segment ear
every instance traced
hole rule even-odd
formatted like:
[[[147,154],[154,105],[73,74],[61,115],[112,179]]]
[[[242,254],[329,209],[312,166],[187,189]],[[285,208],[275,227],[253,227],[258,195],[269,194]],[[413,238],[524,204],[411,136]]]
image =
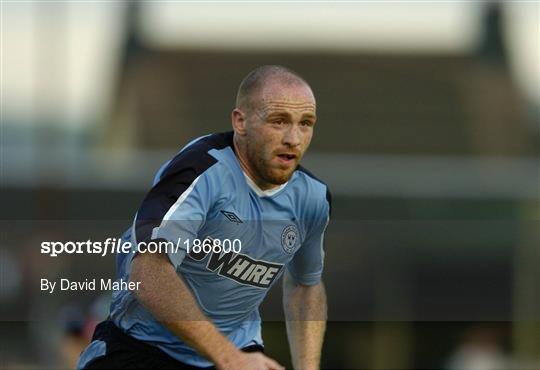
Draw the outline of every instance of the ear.
[[[231,114],[232,126],[236,134],[243,136],[246,134],[246,116],[244,112],[237,108],[235,108],[232,112]]]

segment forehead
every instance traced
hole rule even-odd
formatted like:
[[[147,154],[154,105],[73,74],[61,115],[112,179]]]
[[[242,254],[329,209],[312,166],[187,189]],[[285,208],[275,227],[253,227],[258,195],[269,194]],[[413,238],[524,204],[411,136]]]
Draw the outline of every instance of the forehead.
[[[285,85],[271,84],[263,88],[258,97],[256,104],[259,109],[267,113],[278,110],[287,111],[308,112],[315,113],[316,107],[316,101],[310,88],[305,85]]]

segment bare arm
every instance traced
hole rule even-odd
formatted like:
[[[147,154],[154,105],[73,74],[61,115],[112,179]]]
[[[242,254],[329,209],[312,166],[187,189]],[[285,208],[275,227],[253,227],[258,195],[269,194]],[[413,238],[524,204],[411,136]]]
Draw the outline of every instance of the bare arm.
[[[132,271],[129,280],[134,282],[141,281],[140,288],[136,293],[137,299],[164,325],[173,333],[215,364],[218,369],[283,369],[280,365],[273,360],[259,353],[245,354],[238,349],[222,334],[218,330],[209,319],[205,317],[185,283],[177,274],[165,254],[137,254],[132,263]]]
[[[291,352],[293,367],[298,370],[306,370],[319,369],[322,347],[326,325],[327,312],[326,293],[322,282],[312,286],[297,285],[287,271],[284,277],[283,294],[284,292],[284,307],[287,331]]]

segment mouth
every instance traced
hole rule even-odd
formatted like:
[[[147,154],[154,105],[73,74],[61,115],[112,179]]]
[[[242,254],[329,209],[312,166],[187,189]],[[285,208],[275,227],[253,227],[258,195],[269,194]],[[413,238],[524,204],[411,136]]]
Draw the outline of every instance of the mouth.
[[[292,153],[279,153],[281,154],[277,154],[277,157],[280,162],[285,164],[289,164],[293,163],[297,160],[298,156],[296,154]]]

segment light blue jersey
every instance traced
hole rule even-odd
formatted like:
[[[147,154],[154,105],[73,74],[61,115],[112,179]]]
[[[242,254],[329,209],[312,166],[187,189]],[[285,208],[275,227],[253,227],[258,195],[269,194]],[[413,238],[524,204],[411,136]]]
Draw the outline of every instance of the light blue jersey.
[[[205,136],[193,141],[159,170],[153,186],[140,207],[132,227],[123,235],[123,239],[136,243],[153,240],[170,241],[178,248],[168,251],[168,257],[193,294],[203,313],[239,348],[255,344],[262,345],[261,324],[258,308],[270,288],[279,278],[286,268],[297,282],[304,285],[314,285],[320,281],[323,269],[324,255],[323,240],[330,213],[330,194],[326,185],[300,166],[287,183],[270,191],[262,191],[245,175],[234,152],[232,142],[233,132]],[[152,314],[139,303],[131,290],[114,292],[110,315],[114,323],[128,335],[157,347],[179,361],[196,366],[204,367],[214,365],[192,349],[153,318]],[[119,255],[117,262],[118,278],[128,280],[134,254]],[[195,246],[206,240],[228,249],[229,253],[200,250]],[[99,343],[82,355],[80,365],[87,362],[104,351]]]

